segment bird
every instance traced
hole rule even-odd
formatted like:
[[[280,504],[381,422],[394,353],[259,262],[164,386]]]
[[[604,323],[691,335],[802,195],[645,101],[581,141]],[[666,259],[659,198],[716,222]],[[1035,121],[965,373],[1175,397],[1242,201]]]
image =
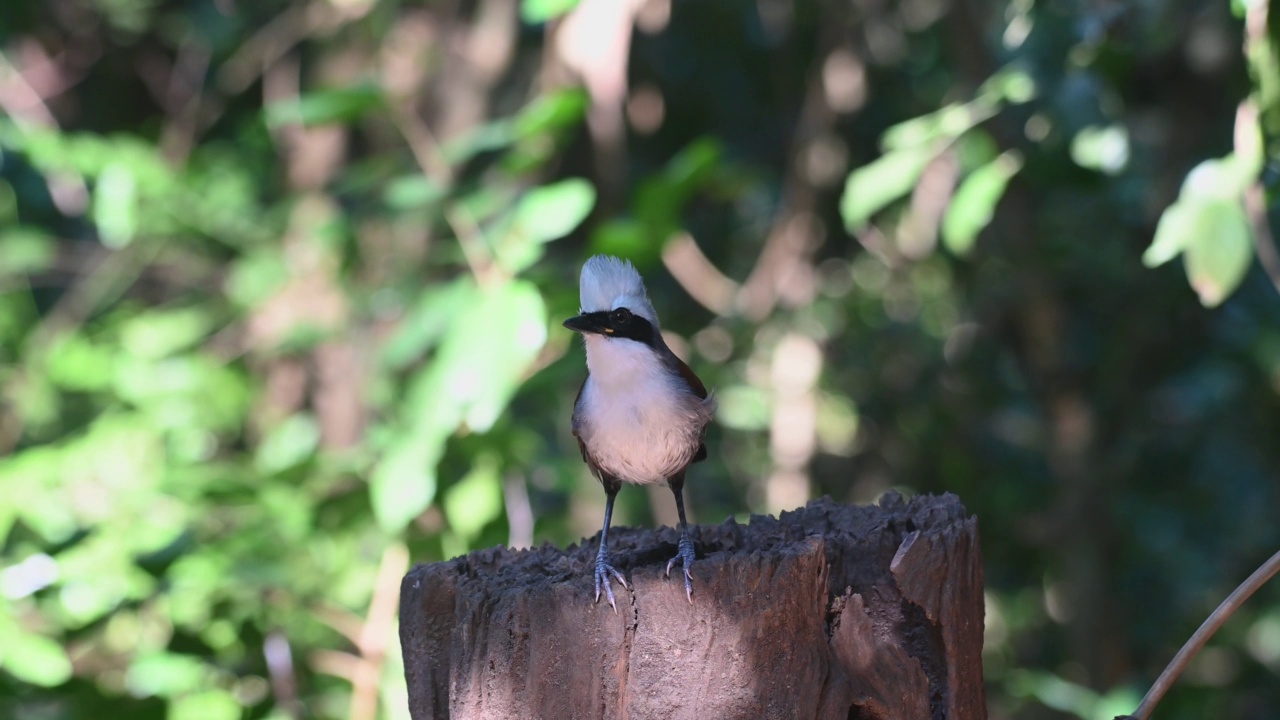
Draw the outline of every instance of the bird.
[[[694,545],[689,537],[683,494],[687,467],[706,458],[705,434],[717,404],[698,376],[667,346],[661,333],[658,316],[638,272],[629,261],[606,255],[594,255],[581,267],[579,314],[564,321],[564,327],[583,335],[588,372],[575,399],[571,426],[584,462],[607,493],[600,543],[594,566],[595,604],[603,591],[616,614],[611,578],[629,590],[625,577],[609,561],[607,538],[615,498],[624,483],[640,485],[665,482],[674,495],[679,521],[678,553],[666,564],[666,578],[677,561],[683,565],[686,596],[692,604],[692,565],[695,559]]]

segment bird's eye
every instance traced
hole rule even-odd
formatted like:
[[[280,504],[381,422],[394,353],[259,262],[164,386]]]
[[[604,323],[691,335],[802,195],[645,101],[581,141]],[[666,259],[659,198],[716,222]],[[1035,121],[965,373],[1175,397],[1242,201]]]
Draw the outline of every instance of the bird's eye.
[[[630,311],[626,308],[617,308],[612,314],[611,320],[616,325],[623,325],[630,321],[631,317]]]

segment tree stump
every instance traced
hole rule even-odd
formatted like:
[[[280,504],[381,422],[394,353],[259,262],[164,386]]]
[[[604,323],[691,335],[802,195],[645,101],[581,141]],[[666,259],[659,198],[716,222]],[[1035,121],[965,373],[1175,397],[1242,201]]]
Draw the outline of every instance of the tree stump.
[[[632,591],[615,586],[618,611],[594,602],[591,569],[599,538],[562,550],[548,546],[522,551],[494,548],[435,564],[417,566],[405,576],[401,591],[401,638],[413,720],[520,718],[749,719],[980,720],[986,717],[981,660],[983,633],[983,578],[977,526],[954,495],[916,497],[909,501],[889,492],[878,505],[852,508],[823,498],[779,517],[753,516],[746,527],[735,522],[691,528],[697,549],[692,606],[676,570],[664,579],[665,562],[677,551],[675,529],[613,528],[609,534],[613,564],[627,574]]]

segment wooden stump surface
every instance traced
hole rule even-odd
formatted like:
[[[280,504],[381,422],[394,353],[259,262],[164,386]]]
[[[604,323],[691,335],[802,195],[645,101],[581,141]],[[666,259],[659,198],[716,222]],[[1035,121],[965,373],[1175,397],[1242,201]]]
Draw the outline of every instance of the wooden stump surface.
[[[517,718],[751,719],[980,720],[986,716],[982,679],[983,577],[976,522],[953,495],[917,497],[907,501],[890,492],[877,505],[853,507],[822,499],[777,517],[753,516],[748,526],[732,522],[690,529],[697,548],[692,606],[674,569],[670,580],[663,577],[666,561],[677,551],[675,529],[613,528],[609,534],[612,562],[629,577],[631,591],[615,586],[618,612],[594,602],[591,570],[599,537],[564,550],[548,546],[522,551],[493,548],[441,563],[416,566],[404,579],[401,592],[401,635],[412,716],[415,720]]]

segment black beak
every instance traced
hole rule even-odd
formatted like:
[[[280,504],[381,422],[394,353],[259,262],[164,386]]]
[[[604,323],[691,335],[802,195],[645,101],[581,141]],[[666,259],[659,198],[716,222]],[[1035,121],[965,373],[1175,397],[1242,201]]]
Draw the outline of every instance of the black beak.
[[[579,315],[568,319],[563,322],[564,327],[576,332],[586,334],[612,334],[615,330],[608,324],[608,313],[598,312]]]

